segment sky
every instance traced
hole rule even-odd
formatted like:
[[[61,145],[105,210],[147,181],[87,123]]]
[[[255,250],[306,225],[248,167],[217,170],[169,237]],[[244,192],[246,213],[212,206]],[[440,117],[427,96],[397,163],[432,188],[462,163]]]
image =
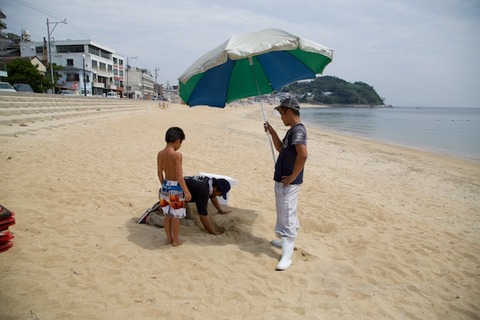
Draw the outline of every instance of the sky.
[[[240,1],[220,0],[135,0],[0,0],[0,7],[6,16],[7,32],[20,34],[23,28],[30,32],[33,41],[40,41],[47,37],[47,17],[51,23],[67,19],[67,24],[58,23],[51,36],[58,40],[74,40],[89,39],[126,57],[138,57],[130,60],[130,66],[149,69],[160,83],[173,85],[178,83],[178,78],[196,59],[224,42],[234,34],[253,32],[267,28],[277,28],[334,49],[333,61],[325,69],[323,75],[335,76],[350,82],[362,81],[372,86],[388,105],[399,106],[480,107],[480,0],[304,0],[298,1],[276,0],[244,0]]]

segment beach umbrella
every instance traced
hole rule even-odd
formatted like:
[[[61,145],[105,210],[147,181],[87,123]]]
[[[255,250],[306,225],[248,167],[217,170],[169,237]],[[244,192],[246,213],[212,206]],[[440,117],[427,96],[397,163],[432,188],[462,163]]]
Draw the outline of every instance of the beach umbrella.
[[[315,78],[317,74],[321,74],[326,66],[332,61],[333,50],[312,41],[300,38],[285,31],[277,29],[267,29],[252,33],[235,35],[219,46],[205,54],[192,64],[179,78],[179,95],[184,102],[191,107],[201,105],[223,108],[228,103],[238,99],[280,91],[285,86],[296,81]],[[261,107],[265,123],[267,121],[263,105],[260,98]],[[273,148],[270,138],[269,140],[273,155]]]

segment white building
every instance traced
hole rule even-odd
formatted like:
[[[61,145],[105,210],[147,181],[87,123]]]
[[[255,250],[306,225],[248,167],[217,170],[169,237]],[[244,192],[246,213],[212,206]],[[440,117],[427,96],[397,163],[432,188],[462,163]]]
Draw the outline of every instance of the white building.
[[[113,50],[90,40],[58,40],[50,42],[51,52],[50,57],[47,57],[48,53],[47,45],[43,42],[22,43],[21,50],[21,56],[37,56],[43,60],[47,60],[51,58],[53,64],[64,67],[63,70],[55,71],[61,76],[56,85],[57,88],[69,89],[83,95],[83,89],[86,87],[87,94],[100,95],[105,95],[107,92],[114,91],[121,95],[123,91],[124,60],[122,56],[117,55]],[[51,71],[47,69],[47,74]]]
[[[154,79],[150,71],[146,69],[142,69],[134,67],[131,67],[127,70],[128,74],[128,84],[125,90],[126,94],[131,98],[136,99],[156,99],[154,88]]]

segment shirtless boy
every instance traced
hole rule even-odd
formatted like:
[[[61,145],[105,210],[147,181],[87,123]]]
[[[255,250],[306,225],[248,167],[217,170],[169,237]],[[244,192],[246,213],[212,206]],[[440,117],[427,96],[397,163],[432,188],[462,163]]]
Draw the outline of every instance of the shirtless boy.
[[[159,196],[164,217],[164,226],[166,234],[166,244],[170,244],[173,246],[178,246],[183,242],[179,239],[180,219],[186,217],[186,202],[191,200],[191,195],[187,187],[183,176],[182,161],[182,154],[177,151],[186,137],[182,129],[177,127],[170,127],[165,134],[166,147],[157,154],[157,172],[161,187],[159,191]]]

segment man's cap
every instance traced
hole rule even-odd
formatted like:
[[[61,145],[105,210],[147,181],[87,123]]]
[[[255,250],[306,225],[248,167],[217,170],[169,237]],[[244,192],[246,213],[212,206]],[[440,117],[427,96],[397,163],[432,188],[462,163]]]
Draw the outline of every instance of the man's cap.
[[[276,110],[278,110],[282,107],[290,108],[291,109],[300,111],[300,105],[296,99],[296,98],[291,97],[293,98],[287,98],[282,101],[279,106],[275,107]]]
[[[227,193],[230,191],[231,187],[230,184],[227,180],[222,178],[217,178],[216,181],[217,186],[222,195],[222,196],[226,201],[227,197]]]

